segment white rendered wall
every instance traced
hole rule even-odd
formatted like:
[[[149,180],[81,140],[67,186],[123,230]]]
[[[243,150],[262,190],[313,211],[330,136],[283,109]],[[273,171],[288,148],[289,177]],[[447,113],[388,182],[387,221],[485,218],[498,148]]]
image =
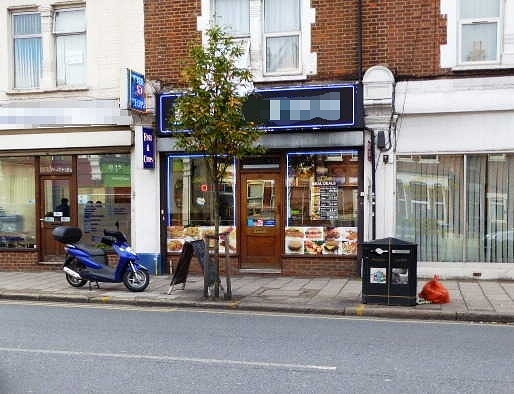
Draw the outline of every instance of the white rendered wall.
[[[128,68],[144,73],[144,15],[143,0],[88,0],[86,4],[87,34],[87,82],[85,91],[65,91],[48,88],[44,93],[24,94],[22,99],[35,98],[52,100],[57,97],[75,97],[95,99],[119,99],[120,84],[127,81],[120,81],[120,67]],[[9,55],[0,57],[0,102],[8,100],[19,99],[14,95],[7,96],[6,92],[12,89],[12,36],[10,28],[10,10],[39,10],[48,9],[54,4],[76,6],[77,1],[66,1],[42,0],[31,2],[24,0],[1,0],[0,5],[0,21],[9,21],[9,23],[0,23],[0,53]],[[28,4],[34,4],[34,7],[24,8]]]
[[[53,138],[46,138],[42,129],[64,127],[60,134],[67,133],[67,127],[87,127],[130,126],[132,120],[128,111],[120,111],[120,87],[128,82],[121,78],[120,69],[127,68],[144,73],[144,15],[143,0],[90,0],[86,1],[87,39],[87,80],[85,85],[75,88],[56,88],[55,83],[55,51],[51,30],[52,12],[55,1],[41,0],[28,4],[26,0],[3,0],[0,4],[0,20],[9,23],[0,23],[0,53],[7,55],[0,56],[0,124],[0,130],[17,130],[16,135],[24,134],[25,149],[46,147],[54,148],[109,146],[126,146],[132,144],[132,135],[125,133],[119,134],[115,128],[111,133],[105,130],[102,136],[89,133],[78,138],[67,137]],[[12,39],[10,17],[10,12],[37,11],[42,15],[42,34],[44,54],[43,69],[43,77],[39,89],[21,91],[13,89]],[[3,133],[1,149],[11,150],[19,148],[7,131]],[[58,1],[60,7],[64,6],[77,7],[77,1]]]
[[[396,132],[397,138],[397,153],[432,153],[506,151],[514,151],[514,77],[490,77],[488,78],[474,78],[400,82],[396,88],[395,111],[401,115]]]
[[[158,155],[156,154],[155,169],[143,169],[142,133],[142,126],[135,126],[135,144],[131,160],[132,166],[131,170],[132,186],[132,236],[134,249],[139,253],[152,253],[156,254],[160,253],[160,203],[159,168]],[[155,153],[157,148],[155,144]]]

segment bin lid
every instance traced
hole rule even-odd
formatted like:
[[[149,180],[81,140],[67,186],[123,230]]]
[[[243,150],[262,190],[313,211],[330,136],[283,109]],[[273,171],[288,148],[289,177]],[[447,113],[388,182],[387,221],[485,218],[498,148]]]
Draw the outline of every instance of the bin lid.
[[[409,241],[401,240],[397,238],[391,237],[386,237],[386,238],[367,241],[366,242],[362,242],[361,245],[372,245],[387,246],[391,245],[398,246],[416,246],[417,244]]]

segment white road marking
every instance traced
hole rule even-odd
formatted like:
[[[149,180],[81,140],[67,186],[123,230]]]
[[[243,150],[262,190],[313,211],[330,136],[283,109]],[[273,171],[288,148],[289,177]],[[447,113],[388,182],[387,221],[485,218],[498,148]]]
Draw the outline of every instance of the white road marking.
[[[148,360],[157,361],[186,362],[194,363],[236,365],[254,367],[259,367],[279,369],[309,370],[328,371],[336,371],[336,366],[311,365],[282,363],[245,361],[202,358],[196,358],[169,356],[146,355],[142,354],[110,353],[83,352],[77,351],[37,349],[11,348],[0,347],[0,352],[39,354],[59,355],[68,356],[95,357],[107,358],[126,359]]]

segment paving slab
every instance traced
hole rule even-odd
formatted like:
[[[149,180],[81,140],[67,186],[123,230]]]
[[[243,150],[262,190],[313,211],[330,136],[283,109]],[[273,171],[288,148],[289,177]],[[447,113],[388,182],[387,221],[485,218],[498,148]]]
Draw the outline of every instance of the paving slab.
[[[169,296],[167,293],[171,279],[170,275],[152,276],[150,286],[143,293],[133,293],[127,290],[123,284],[101,283],[100,288],[85,286],[81,288],[73,288],[68,285],[62,273],[55,271],[31,273],[0,271],[0,301],[14,300],[136,305],[142,307],[164,307],[168,308],[189,307],[211,308],[237,310],[272,311],[291,313],[308,313],[417,319],[428,319],[479,321],[514,323],[514,281],[461,280],[442,281],[450,292],[451,302],[447,304],[421,304],[414,306],[395,306],[362,304],[362,283],[360,279],[338,278],[306,278],[271,276],[260,276],[255,274],[232,276],[232,300],[225,300],[222,290],[218,299],[211,297],[203,299],[203,277],[199,275],[190,275],[183,291],[180,284]],[[426,281],[417,281],[418,293]],[[222,287],[226,285],[225,278],[222,278]]]

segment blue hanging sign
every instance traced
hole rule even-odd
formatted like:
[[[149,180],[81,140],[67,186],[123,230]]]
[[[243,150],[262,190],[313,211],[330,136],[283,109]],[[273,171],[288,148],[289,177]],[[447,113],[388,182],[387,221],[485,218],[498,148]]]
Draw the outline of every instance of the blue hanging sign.
[[[129,93],[128,104],[128,108],[133,110],[140,111],[146,111],[145,89],[145,77],[144,75],[128,69],[128,89]]]
[[[154,140],[153,129],[143,127],[142,131],[143,155],[143,168],[148,169],[155,169],[155,145]]]
[[[157,132],[160,134],[170,134],[175,133],[186,132],[184,131],[172,130],[171,126],[169,122],[169,118],[175,102],[182,94],[180,93],[166,93],[156,95],[156,118]]]

